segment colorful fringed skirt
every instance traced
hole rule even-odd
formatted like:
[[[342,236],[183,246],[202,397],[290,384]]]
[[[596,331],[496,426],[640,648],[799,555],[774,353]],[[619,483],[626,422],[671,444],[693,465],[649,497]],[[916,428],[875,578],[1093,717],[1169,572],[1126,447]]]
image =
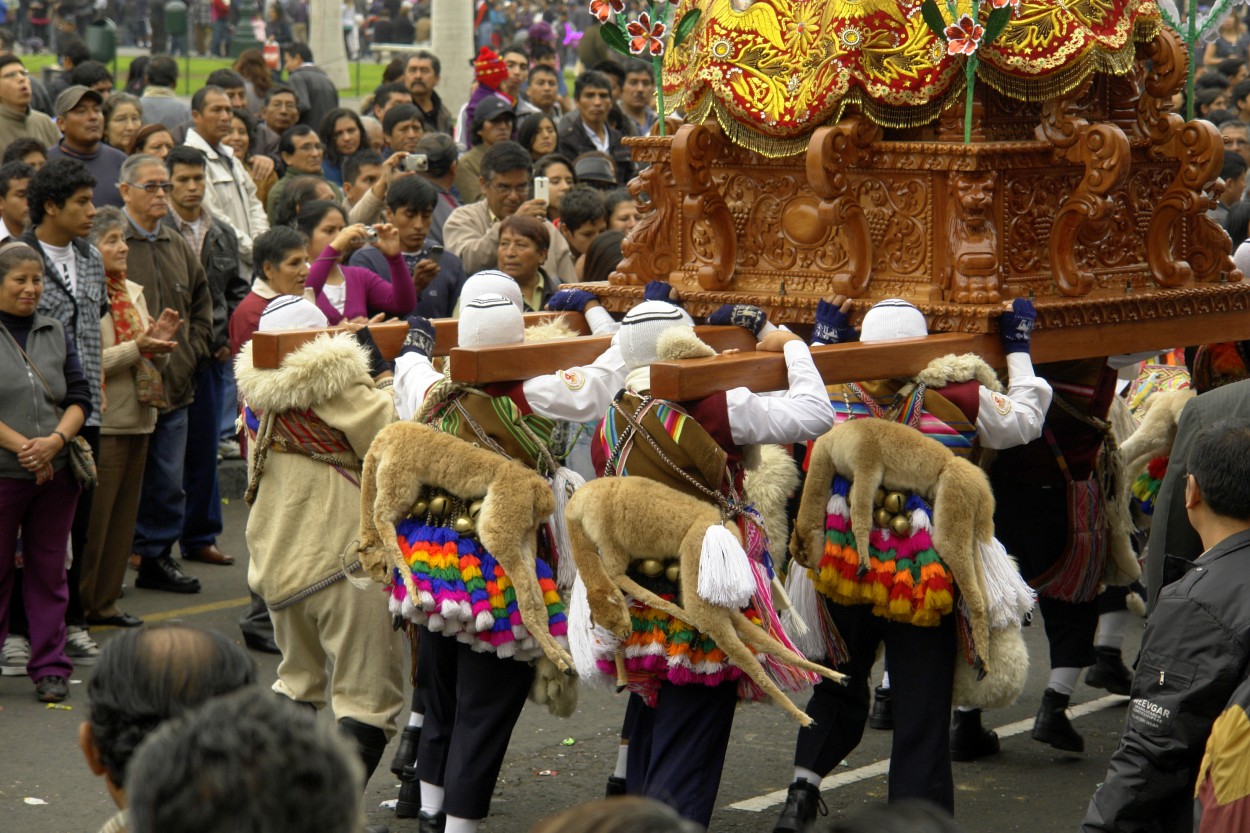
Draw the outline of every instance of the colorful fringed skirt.
[[[1151,460],[1144,471],[1135,479],[1131,487],[1132,502],[1139,513],[1145,516],[1153,515],[1155,501],[1168,468],[1170,456],[1163,456]]]
[[[642,603],[626,594],[633,630],[623,644],[601,632],[594,649],[597,667],[607,678],[616,679],[615,655],[618,648],[623,650],[629,688],[654,707],[660,684],[717,686],[737,680],[739,699],[760,700],[765,694],[741,669],[731,664],[727,656],[711,638],[680,619]],[[772,602],[772,565],[761,526],[748,520],[740,520],[748,556],[756,581],[756,591],[742,612],[752,622],[794,651],[794,645],[783,629]],[[757,658],[773,681],[784,691],[800,691],[815,684],[818,678],[813,674],[780,663],[771,656],[757,653]],[[680,584],[661,575],[650,577],[638,572],[635,564],[628,575],[657,595],[680,606]]]
[[[399,549],[410,570],[417,598],[413,599],[398,567],[392,567],[389,605],[391,613],[471,645],[473,649],[527,662],[544,654],[521,619],[513,583],[493,556],[472,538],[462,537],[449,528],[430,526],[410,517],[396,525]],[[558,591],[551,567],[540,557],[534,562],[547,613],[549,631],[559,641],[566,644],[567,628],[566,609]]]
[[[900,534],[889,528],[873,525],[869,540],[870,565],[866,570],[860,563],[855,534],[851,529],[848,497],[851,481],[836,475],[827,508],[824,552],[817,568],[812,571],[812,580],[818,591],[842,605],[871,604],[874,614],[891,620],[922,626],[936,626],[943,615],[952,611],[954,582],[951,573],[934,548],[932,537],[932,508],[916,495],[908,496],[902,513],[907,521],[908,533]]]

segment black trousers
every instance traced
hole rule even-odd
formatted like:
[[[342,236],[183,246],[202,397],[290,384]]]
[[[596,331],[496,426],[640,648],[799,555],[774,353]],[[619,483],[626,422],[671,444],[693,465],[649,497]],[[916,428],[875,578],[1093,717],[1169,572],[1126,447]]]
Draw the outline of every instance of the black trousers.
[[[418,652],[417,681],[424,717],[417,761],[418,780],[445,788],[444,811],[450,816],[480,820],[488,816],[491,799],[513,729],[523,708],[535,673],[531,664],[476,651],[452,637],[432,633],[422,627]]]
[[[1060,484],[1052,487],[996,479],[992,482],[996,501],[995,519],[996,535],[1008,551],[1017,559],[1022,576],[1030,581],[1048,570],[1062,555],[1067,541],[1067,511],[1065,490]],[[1040,596],[1038,602],[1049,646],[1051,668],[1084,667],[1094,664],[1095,656],[1093,645],[1099,611],[1099,600],[1076,603]]]
[[[669,805],[683,817],[707,828],[714,808],[738,699],[736,681],[716,686],[662,684],[655,708],[647,707],[637,695],[630,695],[634,721],[629,733],[627,793],[655,799]]]
[[[85,551],[85,546],[90,520],[94,489],[84,488],[80,492],[71,532],[72,562],[67,575],[69,595],[66,613],[66,624],[72,626],[86,626],[86,621],[80,591],[81,574]],[[97,426],[83,426],[78,433],[88,442],[95,458],[99,459],[101,429]]]
[[[953,780],[949,747],[949,729],[957,640],[954,614],[944,616],[937,627],[922,627],[890,621],[873,614],[870,605],[845,606],[826,601],[830,614],[849,651],[850,659],[836,668],[850,677],[846,686],[821,679],[805,709],[816,723],[799,731],[794,764],[825,776],[861,742],[869,711],[870,677],[878,646],[884,643],[888,658],[894,721],[890,771],[888,777],[889,801],[916,797],[931,800],[953,813]]]

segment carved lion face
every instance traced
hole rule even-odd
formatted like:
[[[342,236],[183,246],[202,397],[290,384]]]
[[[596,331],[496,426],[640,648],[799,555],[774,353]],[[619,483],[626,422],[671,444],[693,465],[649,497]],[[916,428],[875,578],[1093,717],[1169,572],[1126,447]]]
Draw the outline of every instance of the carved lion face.
[[[992,206],[995,177],[994,172],[974,172],[972,173],[959,173],[952,175],[950,182],[956,205],[962,219],[984,219],[986,214]]]

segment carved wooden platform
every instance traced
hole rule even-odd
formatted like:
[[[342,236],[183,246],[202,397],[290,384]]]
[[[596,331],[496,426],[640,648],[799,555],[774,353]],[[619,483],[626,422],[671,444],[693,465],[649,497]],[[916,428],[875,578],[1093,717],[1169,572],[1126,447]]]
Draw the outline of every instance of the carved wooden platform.
[[[1057,327],[1134,315],[1144,298],[1165,289],[1190,288],[1199,296],[1242,278],[1231,262],[1227,234],[1205,215],[1218,185],[1224,144],[1208,122],[1186,122],[1169,111],[1171,95],[1183,85],[1187,58],[1175,34],[1164,28],[1154,40],[1138,47],[1137,64],[1126,76],[1096,75],[1069,94],[1038,105],[1015,101],[979,84],[975,139],[963,143],[961,109],[924,128],[886,131],[853,114],[814,132],[805,154],[774,160],[729,142],[714,121],[684,125],[674,137],[630,139],[635,159],[649,165],[629,186],[641,203],[642,220],[622,245],[625,259],[606,285],[595,286],[606,306],[619,312],[641,299],[642,284],[660,278],[677,287],[692,315],[705,315],[724,302],[757,303],[778,322],[810,322],[817,300],[838,293],[855,297],[857,314],[884,297],[905,297],[927,314],[932,331],[987,332],[1001,299],[1073,300],[1080,310]]]

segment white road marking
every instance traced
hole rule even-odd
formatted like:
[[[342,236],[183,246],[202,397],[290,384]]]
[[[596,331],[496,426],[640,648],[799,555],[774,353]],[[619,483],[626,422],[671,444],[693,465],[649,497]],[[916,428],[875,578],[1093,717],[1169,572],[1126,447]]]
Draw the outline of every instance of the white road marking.
[[[888,758],[848,771],[831,774],[822,780],[821,787],[824,792],[888,774],[890,762]],[[728,809],[758,812],[783,804],[787,796],[788,789],[783,789],[731,804]],[[1068,714],[1074,719],[1108,708],[1125,704],[1129,698],[1121,695],[1108,695],[1097,699],[1071,707]],[[995,728],[999,738],[1003,739],[1030,731],[1034,722],[1033,717]]]

